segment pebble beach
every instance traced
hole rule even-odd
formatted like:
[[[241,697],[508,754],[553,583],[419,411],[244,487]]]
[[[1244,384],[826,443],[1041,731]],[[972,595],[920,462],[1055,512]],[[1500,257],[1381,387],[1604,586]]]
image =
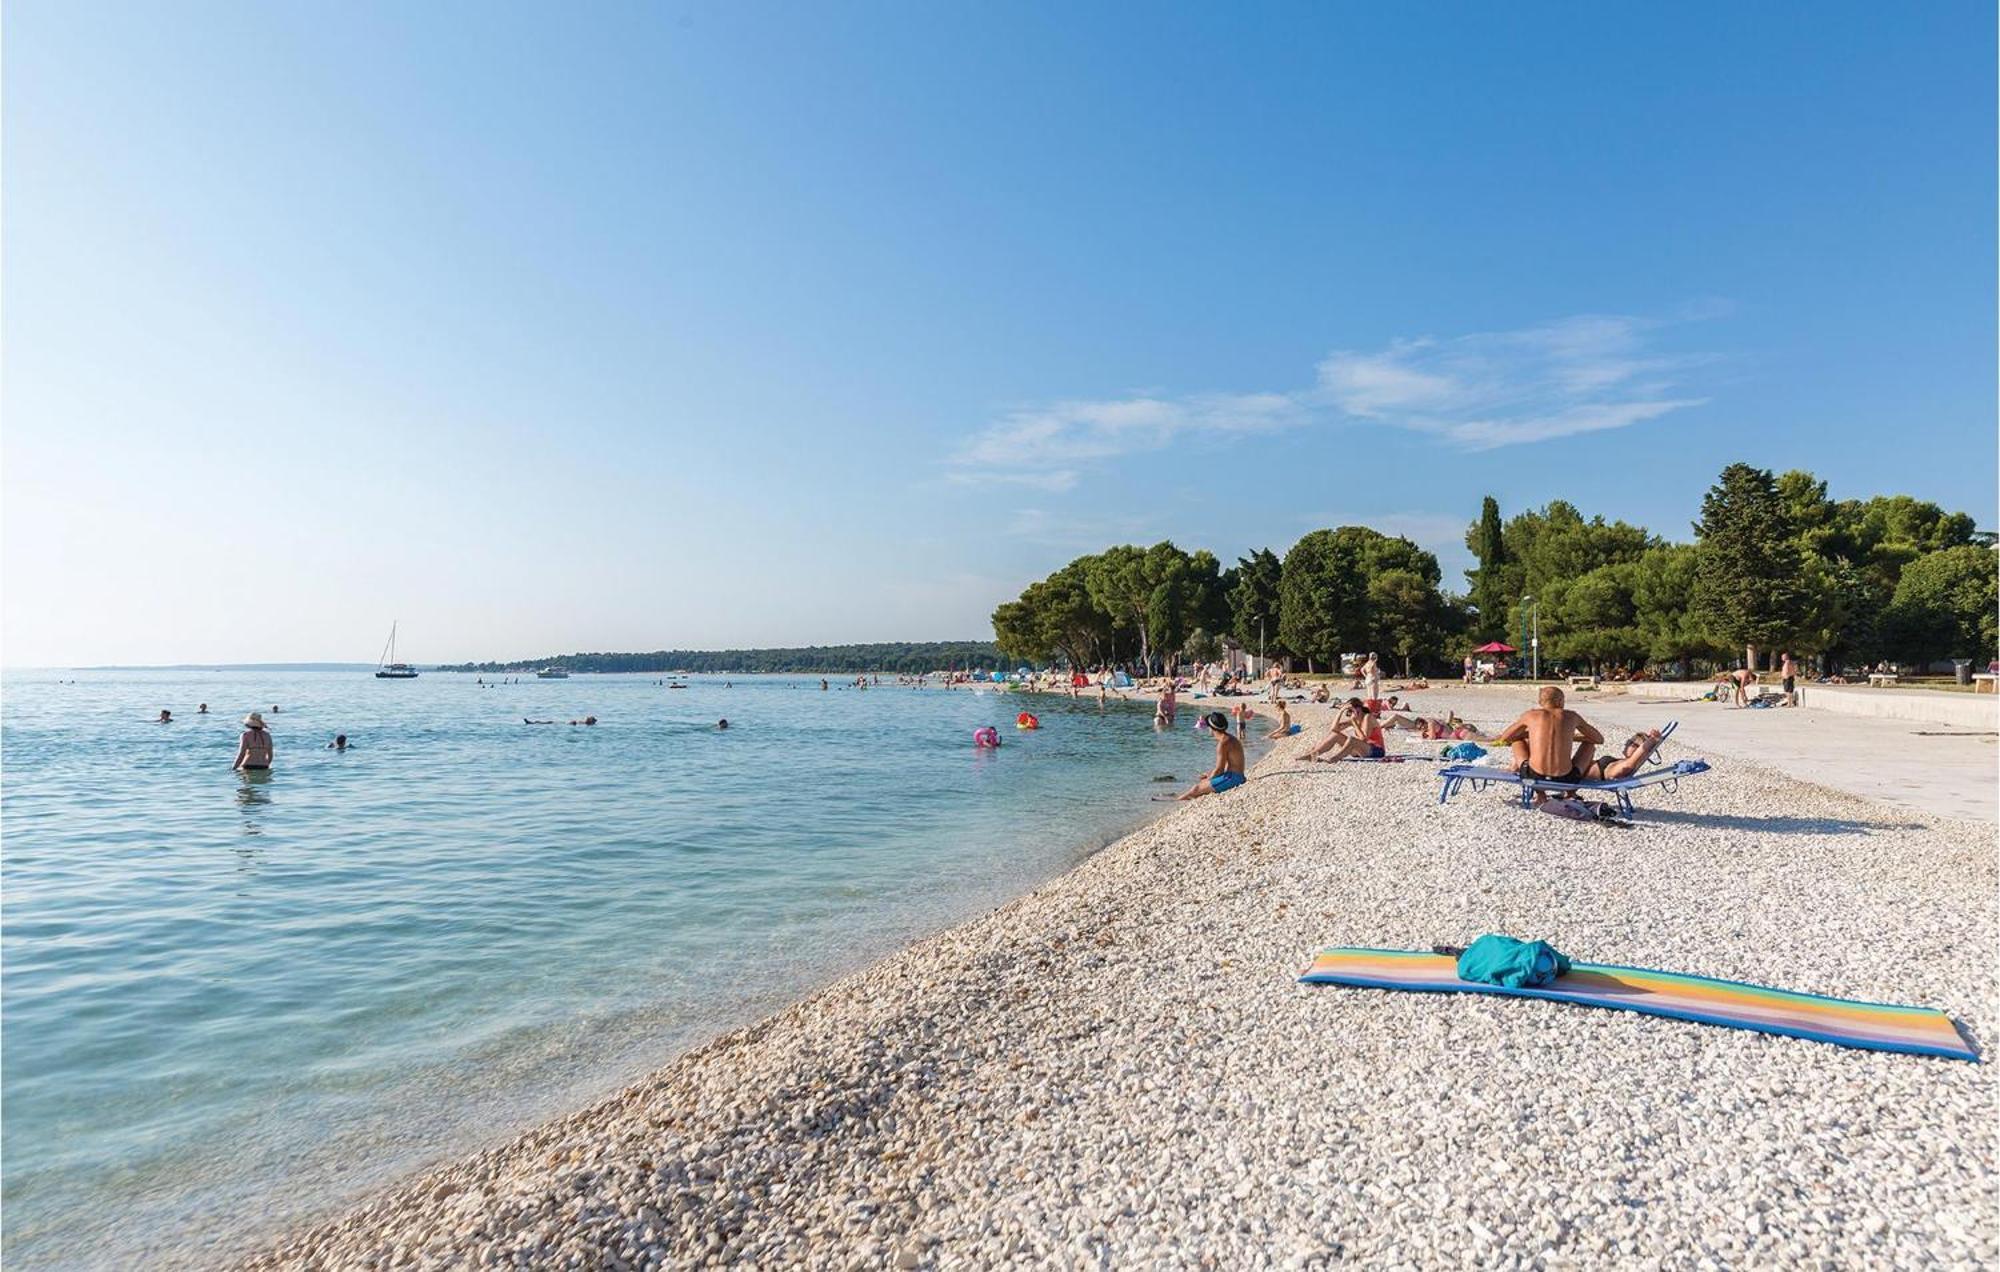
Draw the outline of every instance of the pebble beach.
[[[247,1259],[245,1268],[1113,1267],[1522,1266],[1990,1266],[1999,1261],[1992,1068],[1546,1002],[1297,984],[1316,950],[1334,944],[1419,949],[1497,932],[1548,940],[1573,956],[1947,1011],[1984,1051],[1996,1036],[1995,825],[1857,797],[1757,763],[1754,746],[1705,734],[1693,707],[1664,755],[1708,757],[1714,771],[1641,798],[1638,825],[1622,829],[1528,813],[1497,789],[1438,805],[1432,763],[1303,765],[1328,709],[1294,706],[1303,734],[1274,744],[1239,791],[1182,805],[1024,897],[924,940],[761,1021],[696,1048],[617,1094],[476,1156],[440,1166]],[[1499,727],[1526,699],[1456,687],[1416,695],[1418,708]],[[1391,751],[1434,756],[1435,747],[1398,732]],[[1193,741],[1181,785],[1206,768]]]

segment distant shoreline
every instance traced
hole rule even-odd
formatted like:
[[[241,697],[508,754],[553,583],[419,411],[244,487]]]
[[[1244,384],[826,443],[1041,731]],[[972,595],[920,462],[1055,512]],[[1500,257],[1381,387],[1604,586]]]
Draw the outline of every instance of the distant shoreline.
[[[192,672],[259,671],[369,671],[377,664],[357,662],[277,662],[273,663],[188,663],[149,665],[139,664],[33,667],[9,667],[4,670],[11,672],[43,671],[88,672],[127,671],[188,671]]]
[[[523,659],[436,665],[435,671],[516,674],[551,667],[574,673],[805,674],[812,675],[923,674],[945,669],[996,669],[1008,662],[991,641],[924,641],[718,650],[669,649],[634,652],[583,652]]]

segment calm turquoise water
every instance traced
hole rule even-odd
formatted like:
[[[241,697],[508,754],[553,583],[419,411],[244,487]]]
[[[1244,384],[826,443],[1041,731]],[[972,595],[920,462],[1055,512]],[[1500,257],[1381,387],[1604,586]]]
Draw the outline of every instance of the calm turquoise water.
[[[697,1039],[760,1014],[935,927],[1001,902],[1157,812],[1155,773],[1192,780],[1212,754],[1204,733],[1155,733],[1148,708],[931,688],[819,689],[816,678],[701,678],[674,692],[645,677],[587,677],[480,688],[469,675],[380,683],[364,673],[133,673],[9,674],[4,683],[4,840],[3,1026],[5,1259],[9,1267],[132,1266],[148,1254],[225,1251],[439,1156],[492,1142],[539,1117],[615,1088]],[[241,714],[266,709],[278,752],[270,774],[230,773]],[[1006,746],[996,755],[973,751],[971,729],[1002,724]],[[524,727],[522,716],[566,718],[598,715],[596,728]],[[1046,720],[1036,734],[1005,727],[1025,704]],[[353,741],[345,755],[322,749],[337,730]]]

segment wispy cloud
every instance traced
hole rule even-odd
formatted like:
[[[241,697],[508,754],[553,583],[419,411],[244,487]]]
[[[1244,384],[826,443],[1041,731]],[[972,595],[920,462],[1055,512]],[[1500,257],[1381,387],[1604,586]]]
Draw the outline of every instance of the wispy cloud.
[[[953,460],[948,474],[953,482],[1014,484],[1056,493],[1072,489],[1088,466],[1125,455],[1160,449],[1191,438],[1280,431],[1318,422],[1376,423],[1436,435],[1464,449],[1477,451],[1631,426],[1706,402],[1678,387],[1690,370],[1708,360],[1705,356],[1664,354],[1653,347],[1658,329],[1715,315],[1713,306],[1666,319],[1585,314],[1513,331],[1396,340],[1376,351],[1338,350],[1321,361],[1310,387],[1280,391],[1175,395],[1142,393],[1120,398],[1063,401],[1005,412],[970,439]]]
[[[1221,435],[1273,431],[1302,424],[1309,418],[1309,409],[1295,394],[1274,393],[1204,394],[1178,397],[1147,394],[1115,399],[1061,401],[1045,406],[1009,411],[975,435],[956,457],[950,475],[955,481],[1017,483],[1060,491],[1075,484],[1078,465],[1143,451],[1157,450],[1192,435]]]
[[[1649,336],[1667,320],[1587,314],[1516,331],[1397,341],[1378,352],[1336,351],[1319,365],[1318,394],[1329,406],[1349,416],[1440,435],[1474,451],[1630,426],[1707,401],[1678,391],[1678,382],[1705,357],[1664,355],[1648,349]]]

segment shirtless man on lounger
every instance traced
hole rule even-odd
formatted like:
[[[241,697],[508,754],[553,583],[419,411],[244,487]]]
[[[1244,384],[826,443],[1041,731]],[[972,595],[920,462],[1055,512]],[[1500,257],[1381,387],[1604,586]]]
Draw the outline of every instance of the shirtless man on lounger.
[[[1537,707],[1529,710],[1497,735],[1497,742],[1511,746],[1514,771],[1526,778],[1578,783],[1590,780],[1596,748],[1605,742],[1604,735],[1576,712],[1566,709],[1564,692],[1553,685],[1541,688]]]

